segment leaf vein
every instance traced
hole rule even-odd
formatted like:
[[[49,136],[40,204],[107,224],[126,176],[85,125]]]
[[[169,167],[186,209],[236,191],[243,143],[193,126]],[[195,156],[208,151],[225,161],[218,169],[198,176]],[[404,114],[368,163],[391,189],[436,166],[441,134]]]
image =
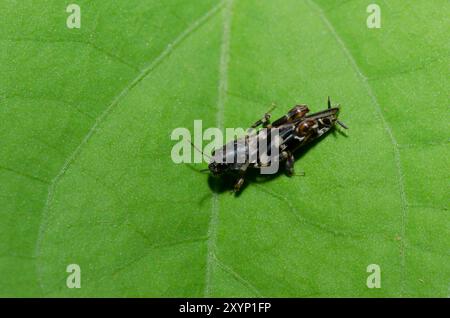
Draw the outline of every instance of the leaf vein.
[[[255,186],[275,198],[286,203],[292,213],[299,222],[313,227],[318,229],[326,233],[336,236],[348,237],[352,238],[359,239],[365,238],[365,236],[358,234],[354,234],[348,233],[341,231],[328,228],[326,225],[320,224],[307,220],[305,217],[301,216],[299,212],[289,199],[280,194],[261,185],[255,183]]]
[[[87,133],[81,142],[71,155],[67,159],[64,163],[61,169],[51,182],[48,191],[47,199],[43,211],[34,253],[36,257],[40,257],[43,238],[46,231],[49,207],[53,199],[56,188],[59,181],[69,168],[76,158],[81,152],[83,148],[92,137],[98,129],[99,125],[105,120],[122,98],[123,98],[137,85],[144,79],[163,61],[172,53],[174,49],[196,30],[213,16],[223,6],[223,2],[220,2],[202,16],[195,21],[186,29],[182,32],[168,45],[164,51],[150,63],[116,96],[105,110],[105,111],[98,116],[94,124]],[[36,268],[39,285],[42,291],[44,289],[42,283],[42,275],[38,266]]]
[[[223,20],[223,30],[219,66],[219,81],[218,90],[217,111],[216,124],[219,129],[223,129],[223,122],[224,110],[228,85],[229,48],[230,44],[232,15],[232,8],[233,0],[227,0]],[[208,236],[206,260],[205,287],[204,292],[204,296],[207,297],[211,296],[212,274],[215,257],[217,233],[217,229],[219,220],[218,193],[214,192],[212,199],[211,215],[208,227]]]
[[[50,39],[40,38],[42,39],[24,38],[5,38],[0,41],[20,42],[31,42],[45,44],[56,44],[63,43],[61,44],[70,43],[84,45],[93,49],[101,53],[109,58],[129,67],[130,68],[136,70],[134,71],[139,71],[139,68],[135,65],[127,61],[123,58],[110,52],[109,51],[98,46],[92,42],[88,41],[76,40]]]
[[[0,169],[3,170],[10,172],[23,177],[36,181],[46,184],[50,184],[50,181],[46,180],[36,176],[21,172],[11,168],[3,166],[0,166]]]
[[[394,154],[394,160],[397,172],[397,176],[402,209],[401,222],[401,233],[402,239],[400,243],[401,255],[401,291],[401,295],[403,295],[404,289],[405,277],[406,245],[405,241],[406,231],[406,223],[409,206],[405,190],[403,170],[401,164],[400,148],[392,129],[390,125],[384,116],[382,109],[366,75],[362,71],[346,45],[333,26],[319,5],[312,0],[307,0],[307,3],[318,12],[321,19],[335,39],[339,45],[356,73],[365,87],[367,92],[378,115],[379,119],[382,123],[392,145]]]
[[[230,267],[216,257],[215,256],[215,260],[218,266],[228,273],[237,281],[249,289],[259,297],[262,298],[264,297],[260,291],[250,282],[246,279],[244,278],[238,273]]]

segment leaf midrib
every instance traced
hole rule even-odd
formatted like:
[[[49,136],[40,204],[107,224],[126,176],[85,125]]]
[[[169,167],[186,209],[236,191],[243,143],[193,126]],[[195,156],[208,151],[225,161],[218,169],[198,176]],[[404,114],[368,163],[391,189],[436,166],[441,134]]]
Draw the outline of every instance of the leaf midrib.
[[[100,115],[95,120],[94,124],[89,130],[80,143],[65,161],[58,173],[51,181],[48,188],[47,197],[43,210],[39,226],[38,235],[35,246],[34,257],[38,259],[41,255],[42,241],[47,227],[49,211],[58,183],[75,160],[80,154],[87,143],[95,134],[100,129],[98,128],[113,111],[120,101],[137,85],[143,80],[175,50],[179,45],[202,25],[217,13],[225,3],[222,0],[190,25],[171,42],[167,45],[165,49],[145,67],[137,75],[119,94],[114,97],[112,101]],[[36,275],[40,289],[44,294],[44,289],[42,281],[42,275],[39,266],[36,264]]]
[[[401,223],[401,234],[402,240],[400,241],[401,251],[401,271],[400,296],[404,295],[405,274],[406,232],[406,224],[409,206],[406,195],[403,172],[400,153],[399,146],[392,129],[385,117],[377,98],[373,90],[368,81],[368,77],[364,74],[344,42],[335,29],[320,6],[313,1],[315,0],[307,0],[308,5],[316,10],[324,23],[330,31],[341,49],[349,61],[353,69],[364,86],[371,99],[373,105],[377,114],[392,144],[394,155],[394,160],[396,168],[400,198],[402,208]]]
[[[226,99],[228,80],[227,74],[229,58],[228,54],[230,35],[226,36],[226,29],[230,33],[233,0],[224,0],[215,6],[203,16],[197,20],[177,37],[167,48],[136,76],[136,78],[117,95],[101,115],[97,119],[74,152],[68,157],[48,188],[47,199],[41,217],[38,237],[35,248],[35,256],[39,258],[42,241],[46,228],[48,215],[55,191],[60,180],[88,142],[97,131],[99,127],[124,97],[159,65],[180,43],[218,11],[226,4],[224,15],[223,37],[220,62],[220,72],[218,89],[217,126],[223,129],[223,116]],[[405,248],[406,220],[408,213],[408,204],[405,189],[399,146],[391,128],[384,116],[380,105],[367,78],[361,70],[351,53],[318,4],[311,0],[306,1],[319,15],[336,40],[358,76],[364,85],[381,122],[392,144],[402,207],[402,219],[401,262],[402,268],[401,291],[403,295],[405,264]],[[211,218],[208,228],[208,242],[207,263],[218,262],[215,254],[217,234],[217,227],[219,219],[218,194],[214,192],[211,213]],[[211,276],[208,280],[210,274],[206,270],[205,295],[209,295],[211,284]],[[42,284],[40,280],[42,276],[37,267],[37,276],[41,289],[43,290]],[[229,24],[227,29],[227,19]]]
[[[343,40],[339,35],[319,5],[312,0],[307,0],[306,2],[312,11],[316,11],[323,23],[335,39],[357,76],[364,86],[370,98],[378,118],[377,118],[382,124],[392,146],[398,183],[399,197],[402,209],[401,214],[401,234],[402,240],[400,241],[401,273],[400,296],[404,294],[405,271],[406,229],[406,221],[408,213],[408,203],[406,195],[399,145],[391,127],[384,115],[379,102],[368,80],[368,77],[364,74]],[[226,0],[227,4],[224,15],[223,32],[224,30],[221,54],[221,63],[219,78],[219,88],[217,118],[217,127],[223,129],[223,115],[226,96],[226,91],[228,84],[228,57],[229,41],[230,35],[226,33],[230,26],[227,21],[231,16],[231,12],[232,0]],[[217,228],[219,220],[218,201],[218,194],[214,192],[212,200],[211,218],[209,223],[208,236],[207,269],[205,283],[205,296],[210,296],[211,292],[211,282],[212,262],[220,262],[215,252],[216,250]],[[253,284],[242,278],[249,285],[254,287]],[[283,195],[277,193],[279,201]],[[223,61],[226,61],[224,68]],[[255,287],[254,290],[258,291]]]

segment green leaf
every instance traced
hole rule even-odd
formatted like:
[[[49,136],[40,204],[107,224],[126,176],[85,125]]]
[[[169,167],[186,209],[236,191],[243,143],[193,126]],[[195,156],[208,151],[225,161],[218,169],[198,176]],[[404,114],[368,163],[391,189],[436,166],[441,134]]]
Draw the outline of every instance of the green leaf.
[[[193,296],[291,296],[295,297],[334,296],[382,297],[393,296],[449,296],[448,138],[449,32],[446,23],[450,7],[449,1],[377,1],[381,9],[381,29],[369,29],[366,25],[368,0],[334,2],[322,0],[244,1],[184,0],[156,1],[77,1],[82,13],[80,30],[66,28],[68,2],[50,1],[3,1],[0,5],[0,122],[0,216],[0,296]],[[194,171],[203,167],[172,163],[170,133],[179,126],[193,130],[193,120],[202,118],[204,127],[248,127],[276,102],[275,118],[297,103],[307,103],[314,112],[325,108],[327,95],[342,105],[341,118],[350,128],[346,136],[332,133],[300,156],[296,163],[296,171],[304,171],[307,176],[290,178],[281,175],[269,180],[251,182],[238,197],[215,191],[208,176]],[[81,269],[81,289],[69,289],[66,285],[68,264],[78,264]],[[381,289],[369,289],[366,284],[368,264],[378,264],[381,269]]]

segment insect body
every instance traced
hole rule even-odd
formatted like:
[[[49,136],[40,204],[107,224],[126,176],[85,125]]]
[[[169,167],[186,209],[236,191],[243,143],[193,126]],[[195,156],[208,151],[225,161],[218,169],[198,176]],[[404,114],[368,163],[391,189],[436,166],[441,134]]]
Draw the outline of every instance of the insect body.
[[[290,175],[294,175],[294,157],[293,153],[298,149],[323,135],[334,127],[336,123],[346,129],[348,128],[338,120],[339,106],[332,107],[328,97],[328,109],[316,113],[310,114],[307,105],[298,105],[292,108],[287,114],[270,124],[270,114],[266,113],[263,118],[257,121],[251,128],[256,128],[260,126],[267,129],[262,129],[253,134],[249,134],[243,137],[230,142],[222,147],[214,151],[208,167],[211,173],[216,176],[227,174],[237,174],[237,180],[234,186],[235,193],[240,190],[244,182],[245,174],[249,168],[261,168],[266,167],[275,162],[284,162],[286,171]],[[265,144],[267,145],[262,153],[260,147]]]

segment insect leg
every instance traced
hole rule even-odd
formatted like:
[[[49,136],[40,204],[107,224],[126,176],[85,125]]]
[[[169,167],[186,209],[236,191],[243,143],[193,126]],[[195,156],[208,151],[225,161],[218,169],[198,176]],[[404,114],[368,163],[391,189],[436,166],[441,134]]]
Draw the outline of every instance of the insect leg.
[[[289,176],[293,176],[294,174],[294,167],[295,159],[293,155],[290,151],[285,151],[280,155],[284,158],[286,158],[285,166],[286,172],[288,175]]]
[[[281,159],[284,160],[285,160],[285,168],[286,172],[289,177],[296,176],[305,176],[305,172],[295,173],[294,172],[294,168],[295,158],[293,154],[289,151],[283,151],[280,155]]]
[[[239,192],[244,183],[245,179],[242,176],[235,182],[233,191],[231,192],[235,193]]]
[[[261,125],[266,126],[270,121],[271,116],[270,112],[274,110],[276,106],[275,104],[272,104],[272,107],[266,112],[262,118],[257,121],[252,125],[251,126],[252,129],[259,127]]]
[[[287,123],[297,122],[303,119],[309,111],[307,105],[296,105],[285,115],[282,117],[274,121],[271,125],[271,127],[277,127],[283,125]]]
[[[267,125],[269,123],[271,115],[270,113],[265,113],[263,117],[257,121],[250,127],[254,129],[262,125],[263,126]]]
[[[249,166],[249,163],[244,163],[246,164],[243,164],[239,171],[239,176],[234,185],[233,193],[235,193],[239,192],[244,183],[245,179],[244,176],[246,171]]]

